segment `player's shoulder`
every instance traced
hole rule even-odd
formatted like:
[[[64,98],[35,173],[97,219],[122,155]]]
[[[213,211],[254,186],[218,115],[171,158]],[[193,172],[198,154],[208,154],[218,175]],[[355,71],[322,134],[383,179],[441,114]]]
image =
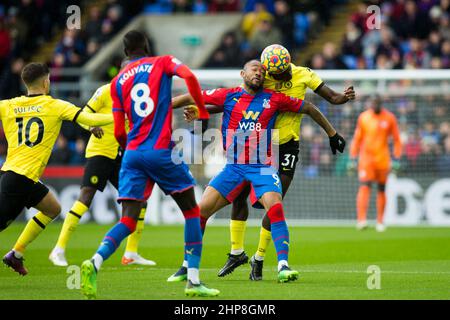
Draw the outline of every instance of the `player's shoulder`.
[[[298,66],[291,63],[291,67],[293,76],[298,76],[311,75],[315,73],[311,68],[304,66]]]
[[[52,106],[61,108],[68,107],[76,107],[75,105],[68,101],[51,97],[49,96],[50,98],[49,103],[50,101]]]

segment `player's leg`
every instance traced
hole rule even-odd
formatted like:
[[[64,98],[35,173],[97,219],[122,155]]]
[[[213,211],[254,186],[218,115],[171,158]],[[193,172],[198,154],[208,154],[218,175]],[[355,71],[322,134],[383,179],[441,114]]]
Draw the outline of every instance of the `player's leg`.
[[[299,160],[299,141],[292,140],[279,146],[279,158],[278,169],[282,186],[282,197],[284,198],[290,186],[295,174],[297,164]],[[250,278],[252,280],[262,280],[263,261],[268,247],[272,239],[270,225],[270,220],[266,213],[263,218],[262,223],[257,251],[250,260],[251,269]]]
[[[56,245],[50,253],[49,258],[52,263],[57,266],[67,266],[68,264],[65,254],[66,247],[72,235],[75,231],[81,218],[88,210],[97,190],[97,189],[90,186],[82,186],[80,192],[78,200],[73,204],[71,208],[66,214],[62,228],[57,241]]]
[[[200,214],[200,224],[201,232],[203,235],[206,227],[207,220],[216,212],[222,208],[229,204],[229,201],[223,197],[221,193],[212,186],[207,186],[201,200],[199,204]],[[167,280],[169,282],[178,282],[187,280],[188,260],[188,255],[185,248],[184,255],[184,259],[182,265],[177,272],[170,276]]]
[[[247,184],[243,180],[243,178],[233,165],[226,165],[222,171],[214,178],[211,181],[205,190],[199,205],[200,209],[200,223],[203,234],[205,230],[207,221],[213,214],[233,201],[240,193]],[[184,260],[182,265],[178,271],[167,279],[168,282],[176,282],[186,280],[187,257],[185,252],[184,256]]]
[[[114,225],[106,234],[98,249],[91,259],[83,262],[81,268],[81,291],[89,299],[95,298],[97,294],[97,290],[96,277],[104,261],[108,259],[116,250],[125,238],[135,231],[136,225],[143,202],[147,200],[151,193],[154,183],[141,168],[143,159],[140,153],[136,151],[126,151],[120,172],[119,196],[118,201],[122,202],[122,216],[119,222]]]
[[[146,259],[139,254],[138,250],[144,228],[145,223],[144,221],[147,209],[147,202],[145,202],[142,207],[140,211],[139,218],[137,222],[136,229],[127,239],[125,251],[121,261],[122,265],[130,265],[135,264],[140,265],[153,266],[157,265],[155,261]]]
[[[385,189],[388,175],[389,171],[387,170],[377,170],[377,195],[376,202],[377,212],[377,216],[376,231],[381,232],[385,232],[386,228],[384,224],[384,216],[386,204],[386,194]]]
[[[205,296],[203,297],[217,296],[220,292],[216,289],[210,289],[200,282],[199,269],[203,245],[202,242],[203,235],[202,228],[204,229],[207,219],[216,211],[221,202],[212,203],[208,203],[210,212],[204,212],[202,220],[200,216],[200,209],[196,202],[194,190],[195,182],[186,164],[179,159],[179,162],[173,160],[174,156],[170,150],[145,151],[144,160],[144,165],[146,172],[158,185],[166,195],[170,194],[181,210],[185,219],[184,245],[185,259],[187,262],[187,284],[185,290],[186,296]],[[200,221],[203,220],[203,225]]]
[[[184,247],[187,263],[187,278],[188,282],[184,293],[189,296],[217,296],[220,292],[216,289],[211,289],[206,287],[200,282],[199,271],[202,249],[202,231],[200,225],[200,209],[195,200],[194,188],[193,187],[182,192],[173,193],[172,196],[182,212],[185,219],[185,231],[184,235],[185,239],[185,243]]]
[[[292,270],[288,266],[289,244],[289,230],[285,219],[282,201],[281,181],[274,167],[254,168],[249,167],[246,172],[245,178],[252,183],[253,188],[251,194],[252,203],[254,204],[257,199],[263,206],[267,213],[270,223],[271,233],[277,254],[278,264],[278,281],[283,282],[292,281],[298,279],[298,271]]]
[[[369,205],[371,189],[371,183],[375,178],[375,172],[373,166],[360,160],[358,171],[358,175],[360,183],[356,199],[357,217],[357,230],[364,230],[367,226],[367,213]]]
[[[257,250],[250,260],[251,269],[250,276],[250,280],[258,281],[262,279],[263,264],[266,252],[269,245],[272,239],[271,232],[271,225],[269,217],[266,212],[262,220],[262,225],[260,230],[260,234],[258,246]],[[280,177],[282,186],[283,198],[287,192],[291,184],[293,177],[293,171],[292,174],[280,174]]]
[[[48,189],[46,186],[39,182],[30,187],[30,197],[26,201],[26,208],[34,207],[39,210],[28,222],[16,242],[13,248],[4,258],[4,263],[13,268],[17,272],[22,275],[26,275],[27,271],[23,264],[23,257],[28,246],[31,243],[39,236],[49,223],[53,221],[59,214],[61,210],[60,205],[53,194]]]
[[[225,264],[217,274],[220,278],[233,272],[235,268],[248,262],[248,257],[244,250],[244,242],[246,226],[246,222],[248,217],[249,211],[247,203],[247,199],[250,192],[250,187],[248,184],[232,203],[232,211],[230,223],[230,230],[231,250]]]
[[[55,265],[60,266],[67,266],[68,264],[65,255],[67,245],[71,237],[76,230],[80,220],[85,213],[89,210],[93,199],[97,191],[103,192],[110,177],[115,171],[115,167],[114,160],[104,156],[94,156],[87,159],[81,186],[79,198],[75,202],[71,208],[66,214],[62,228],[56,244],[49,256],[50,261]]]

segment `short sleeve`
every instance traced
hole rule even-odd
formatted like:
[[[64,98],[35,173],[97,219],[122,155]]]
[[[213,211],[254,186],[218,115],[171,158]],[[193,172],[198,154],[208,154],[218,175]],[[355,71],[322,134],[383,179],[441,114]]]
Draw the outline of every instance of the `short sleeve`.
[[[8,100],[0,100],[0,120],[2,119],[4,112],[4,108],[6,108],[8,103]]]
[[[223,106],[225,102],[228,92],[228,90],[223,88],[218,88],[220,89],[215,89],[202,91],[203,98],[206,105],[208,105]]]
[[[282,112],[290,112],[299,113],[302,109],[304,102],[304,100],[293,97],[288,96],[282,93],[275,93],[272,98],[275,103],[277,108]]]
[[[81,113],[82,109],[76,106],[69,102],[62,100],[57,100],[57,105],[56,107],[58,111],[59,109],[59,118],[62,120],[72,121],[76,121],[77,116],[78,117],[79,113]]]
[[[164,71],[167,75],[172,76],[176,75],[176,72],[179,67],[183,65],[183,64],[181,61],[174,57],[169,55],[170,56],[165,56],[163,57]]]
[[[106,90],[105,89],[103,85],[102,87],[98,88],[94,94],[89,100],[86,105],[87,110],[88,109],[92,112],[98,112],[99,109],[101,109],[104,99],[103,98],[103,94],[104,96]]]
[[[308,73],[308,78],[307,85],[311,90],[315,91],[319,89],[324,83],[323,81],[315,72],[308,68],[306,68],[306,69]]]

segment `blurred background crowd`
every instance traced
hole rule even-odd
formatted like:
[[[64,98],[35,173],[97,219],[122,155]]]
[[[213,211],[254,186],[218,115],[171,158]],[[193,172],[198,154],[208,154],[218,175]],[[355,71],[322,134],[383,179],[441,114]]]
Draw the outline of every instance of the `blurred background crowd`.
[[[226,33],[205,64],[204,68],[239,68],[247,59],[258,58],[263,48],[274,43],[280,43],[287,47],[296,61],[312,41],[321,37],[321,31],[333,24],[333,17],[349,0],[119,0],[107,0],[104,6],[90,6],[82,30],[65,30],[68,5],[85,7],[88,1],[78,0],[3,0],[0,4],[0,100],[24,94],[20,79],[20,71],[24,65],[43,44],[59,36],[48,64],[53,68],[52,81],[60,81],[59,68],[81,67],[124,27],[132,18],[141,13],[165,15],[181,13],[190,13],[194,15],[213,14],[242,13],[242,21],[239,28]],[[320,51],[313,54],[301,64],[318,69],[450,69],[450,0],[375,0],[371,1],[360,1],[344,26],[345,30],[343,38],[325,42]],[[385,106],[398,116],[404,145],[403,170],[441,174],[450,171],[450,96],[436,97],[424,97],[386,98]],[[339,157],[336,163],[328,150],[327,137],[306,120],[302,128],[302,168],[305,176],[314,177],[320,174],[345,175],[346,157]],[[68,122],[63,128],[50,163],[77,165],[84,163],[84,150],[89,134]],[[341,132],[350,142],[357,116],[365,107],[364,98],[343,106],[331,106],[311,95],[312,99],[336,125]],[[371,16],[366,7],[375,3],[381,10],[380,29],[369,29]],[[111,64],[102,80],[108,81],[116,75],[120,67],[121,57],[112,57]],[[3,129],[0,129],[0,163],[4,160],[6,153],[6,142]],[[153,43],[150,38],[151,51],[156,54]]]

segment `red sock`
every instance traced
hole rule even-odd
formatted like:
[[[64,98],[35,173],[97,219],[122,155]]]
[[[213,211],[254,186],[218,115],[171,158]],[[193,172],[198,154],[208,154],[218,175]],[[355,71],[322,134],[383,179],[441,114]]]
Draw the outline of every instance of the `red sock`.
[[[200,224],[202,232],[204,233],[205,227],[206,229],[206,224],[208,219],[203,217],[204,216],[200,216]]]
[[[267,215],[269,219],[271,224],[274,223],[285,220],[283,207],[282,204],[283,203],[277,203],[271,207],[267,212]]]
[[[367,185],[361,185],[358,192],[357,197],[357,221],[360,222],[365,222],[367,218],[367,212],[369,204],[370,196],[370,187]]]
[[[386,202],[386,195],[384,191],[378,191],[377,196],[376,205],[377,203],[377,223],[383,223],[383,219],[385,210]]]

